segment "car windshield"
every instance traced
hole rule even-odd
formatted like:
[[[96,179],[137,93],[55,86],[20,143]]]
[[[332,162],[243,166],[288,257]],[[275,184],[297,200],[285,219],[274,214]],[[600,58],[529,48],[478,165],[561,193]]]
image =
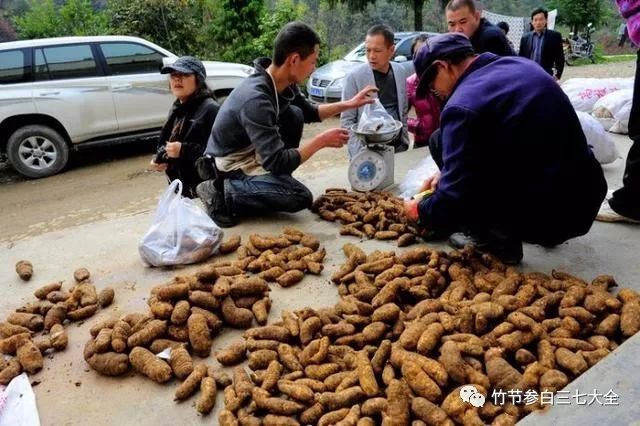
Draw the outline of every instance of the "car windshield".
[[[366,61],[366,56],[365,47],[363,42],[345,56],[344,59],[345,61],[364,62]],[[395,37],[394,42],[396,45],[403,39]]]

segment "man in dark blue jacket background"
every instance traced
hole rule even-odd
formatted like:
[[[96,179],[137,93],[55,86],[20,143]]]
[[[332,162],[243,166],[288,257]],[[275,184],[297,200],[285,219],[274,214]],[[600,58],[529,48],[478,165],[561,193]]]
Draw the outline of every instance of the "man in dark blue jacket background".
[[[481,17],[481,11],[477,6],[475,0],[450,0],[445,9],[448,31],[451,32],[459,32],[465,34],[470,40],[474,50],[478,53],[490,52],[500,56],[506,56],[515,55],[505,35],[500,28]]]
[[[450,243],[457,247],[469,242],[484,250],[492,252],[509,264],[519,263],[523,256],[522,241],[551,246],[588,232],[606,193],[606,183],[600,166],[592,154],[570,101],[552,77],[536,64],[524,58],[500,57],[490,53],[476,55],[466,35],[455,33],[430,38],[415,57],[414,64],[420,79],[418,95],[430,89],[446,100],[441,116],[442,159],[434,158],[440,167],[440,173],[426,180],[423,189],[435,189],[434,195],[420,201],[407,202],[407,216],[429,231],[445,231],[466,230],[469,237],[459,234],[453,234]]]
[[[542,8],[538,8],[533,11],[531,15],[531,23],[533,30],[523,36],[520,43],[519,56],[528,58],[539,64],[549,74],[553,76],[559,81],[562,76],[565,62],[562,38],[560,33],[547,28],[548,12]]]

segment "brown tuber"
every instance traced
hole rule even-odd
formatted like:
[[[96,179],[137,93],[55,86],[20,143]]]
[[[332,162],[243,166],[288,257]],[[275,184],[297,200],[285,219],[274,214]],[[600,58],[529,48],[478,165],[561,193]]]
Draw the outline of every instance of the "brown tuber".
[[[177,345],[179,346],[172,347],[170,351],[170,356],[169,363],[174,374],[174,375],[180,379],[184,379],[192,373],[193,369],[193,362],[191,357],[189,353],[186,348],[182,345]]]
[[[134,347],[129,355],[129,360],[134,369],[157,383],[163,383],[167,381],[171,378],[172,372],[171,367],[164,361],[145,348],[139,347]]]
[[[235,365],[243,361],[246,357],[246,343],[243,339],[232,343],[224,349],[216,353],[216,358],[219,363],[225,366],[230,366]]]
[[[80,283],[90,278],[90,275],[89,271],[85,268],[80,268],[76,270],[75,270],[73,274],[74,278],[77,283]]]
[[[176,390],[175,395],[175,400],[183,400],[189,398],[198,388],[202,380],[207,374],[207,366],[203,364],[199,364],[194,367],[192,372],[188,376],[180,385]]]
[[[98,295],[98,303],[102,309],[112,304],[115,294],[115,290],[111,287],[105,287]]]
[[[217,387],[216,389],[216,383],[214,379],[210,377],[204,377],[201,382],[200,391],[200,395],[196,403],[196,409],[199,413],[204,414],[208,414],[213,408],[215,404]]]
[[[189,318],[187,323],[189,340],[195,354],[200,357],[205,358],[209,356],[211,351],[212,341],[205,316],[201,314],[192,314]]]
[[[39,331],[43,329],[44,325],[44,321],[42,316],[37,314],[30,314],[26,313],[12,312],[7,318],[8,323],[20,326],[25,327],[32,331]]]
[[[31,262],[27,260],[21,260],[16,263],[15,268],[16,272],[20,278],[24,281],[29,281],[33,274],[33,266]]]

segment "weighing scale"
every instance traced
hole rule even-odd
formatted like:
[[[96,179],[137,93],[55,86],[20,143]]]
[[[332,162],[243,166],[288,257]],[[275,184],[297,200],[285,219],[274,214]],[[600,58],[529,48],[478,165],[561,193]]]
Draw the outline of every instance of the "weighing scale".
[[[358,124],[353,125],[350,129],[365,145],[365,149],[353,157],[349,165],[348,177],[353,190],[361,192],[371,191],[385,188],[394,184],[394,147],[387,145],[398,137],[403,127],[402,122],[396,121],[393,129],[380,132],[360,132],[357,130]]]

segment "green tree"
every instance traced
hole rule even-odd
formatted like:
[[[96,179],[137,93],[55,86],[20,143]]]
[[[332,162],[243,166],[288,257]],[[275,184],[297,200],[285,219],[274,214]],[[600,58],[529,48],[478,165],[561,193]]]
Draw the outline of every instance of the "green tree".
[[[305,15],[309,8],[303,3],[294,4],[293,0],[277,0],[274,9],[271,13],[264,13],[259,26],[260,30],[260,34],[258,38],[253,41],[253,57],[266,56],[270,57],[272,54],[274,41],[278,33],[283,26],[289,22],[301,20]]]
[[[583,28],[590,22],[594,25],[598,25],[607,18],[607,10],[603,0],[551,0],[548,5],[551,9],[558,8],[558,22],[569,26],[574,33]]]
[[[100,35],[109,33],[108,19],[104,13],[95,11],[92,6],[90,0],[68,0],[65,4],[60,7],[59,12],[62,26],[61,30],[65,34],[81,36],[96,35]]]
[[[336,2],[331,4],[325,0],[306,0],[310,10],[305,14],[303,21],[315,28],[322,40],[319,63],[323,63],[341,58],[364,40],[367,29],[373,25],[383,23],[388,25],[395,31],[405,31],[411,28],[411,21],[407,9],[399,7],[393,0],[377,0],[376,4],[369,4],[362,10],[351,10],[346,3]]]
[[[197,37],[198,33],[197,29],[202,26],[202,8],[198,0],[113,0],[108,3],[108,12],[110,16],[110,25],[115,33],[137,36],[147,39],[179,55],[202,55],[203,50],[198,44]]]
[[[408,6],[413,12],[413,28],[417,31],[423,31],[423,11],[425,3],[425,0],[393,0],[388,2],[395,9],[406,11]],[[327,0],[327,2],[332,9],[339,3],[347,5],[348,9],[352,12],[362,12],[367,10],[371,7],[380,10],[379,5],[376,0]]]
[[[211,57],[225,61],[234,61],[244,63],[249,63],[253,60],[255,40],[260,37],[260,26],[264,11],[264,5],[263,0],[213,0],[206,3],[204,13],[204,23],[199,39],[201,44],[207,47],[206,57]]]
[[[52,0],[32,0],[28,2],[28,10],[23,14],[14,18],[14,22],[19,37],[24,39],[53,37],[60,35],[60,30],[62,26],[61,18],[58,10]]]
[[[102,12],[98,12],[94,10],[89,0],[69,0],[59,7],[51,0],[32,0],[27,3],[28,8],[24,13],[14,19],[15,25],[20,38],[36,38],[79,35],[78,36],[105,34],[109,32],[106,15]]]

